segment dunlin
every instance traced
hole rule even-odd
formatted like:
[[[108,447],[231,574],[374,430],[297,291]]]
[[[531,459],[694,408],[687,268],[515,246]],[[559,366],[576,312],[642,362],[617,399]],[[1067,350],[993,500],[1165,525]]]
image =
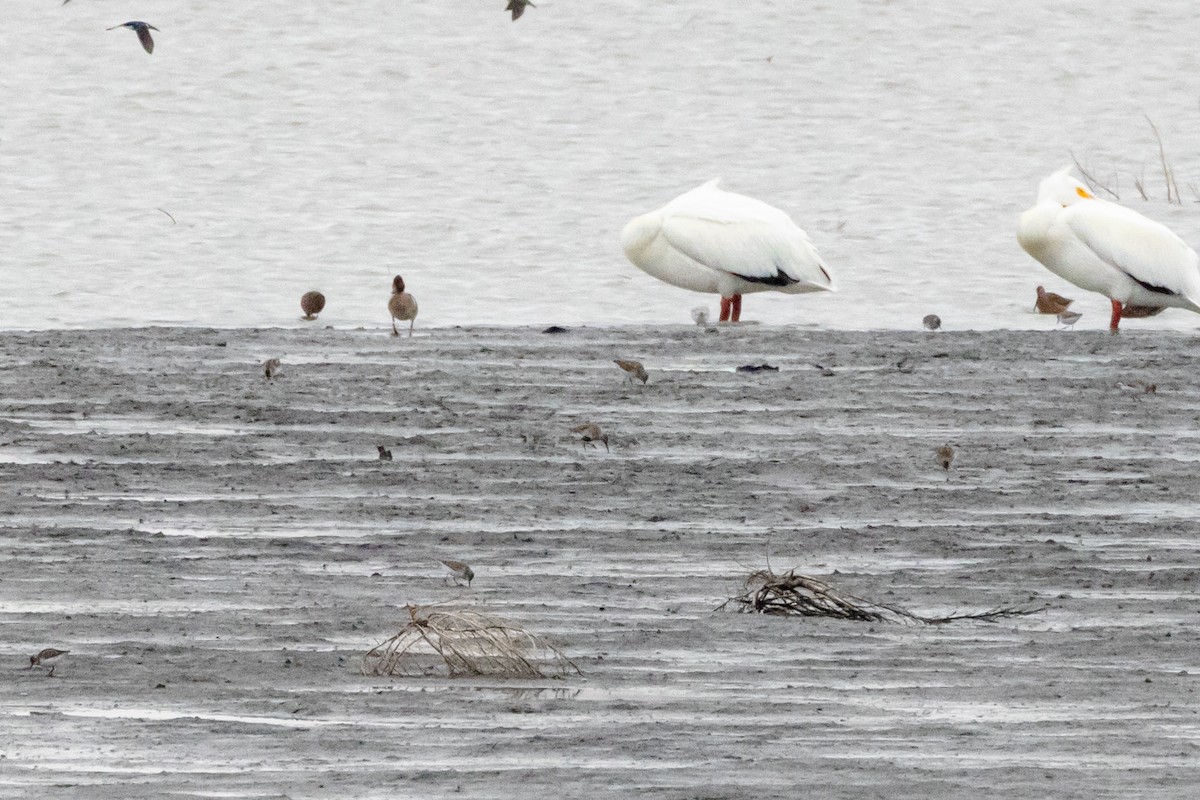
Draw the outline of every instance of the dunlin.
[[[393,453],[382,445],[377,445],[378,455],[379,460],[388,461],[393,461]]]
[[[392,319],[393,335],[398,336],[399,332],[396,326],[396,320],[410,321],[409,337],[412,336],[413,328],[418,311],[418,307],[414,297],[405,291],[405,284],[403,278],[397,274],[393,281],[392,295],[388,303],[388,308]]]
[[[69,650],[61,650],[54,648],[45,648],[35,655],[30,656],[30,664],[29,669],[32,670],[35,666],[40,667],[46,666],[48,662],[58,659],[70,652]],[[48,677],[52,677],[57,664],[49,664],[49,670]]]
[[[931,331],[940,329],[942,323],[941,322],[940,317],[934,314],[929,314],[924,317],[922,321],[924,327]]]
[[[648,375],[641,362],[634,360],[626,360],[618,359],[613,362],[628,374],[626,380],[632,383],[634,379],[639,379],[644,385],[648,379]]]
[[[636,217],[623,228],[620,241],[629,260],[642,271],[668,284],[691,291],[720,294],[721,300],[720,322],[737,322],[740,318],[742,294],[767,291],[795,294],[836,290],[829,271],[808,237],[783,211],[754,198],[722,190],[716,179],[679,196],[657,210]]]
[[[280,371],[281,363],[280,359],[276,358],[271,358],[264,362],[263,366],[264,370],[264,375],[268,380],[283,375]]]
[[[596,448],[595,442],[599,441],[603,443],[606,449],[606,452],[610,452],[608,435],[604,433],[599,426],[593,423],[585,423],[571,428],[571,432],[580,434],[582,446],[585,448],[589,445]]]
[[[442,564],[449,570],[456,583],[460,580],[465,580],[469,588],[475,574],[469,565],[460,561],[452,560],[439,559]]]
[[[1021,215],[1018,228],[1018,242],[1027,253],[1051,271],[1083,289],[1105,295],[1111,302],[1110,331],[1117,332],[1126,307],[1146,308],[1181,307],[1200,314],[1200,256],[1169,228],[1128,208],[1094,196],[1083,183],[1071,176],[1067,166],[1040,182],[1036,204]]]
[[[1036,287],[1037,298],[1036,296],[1035,309],[1038,313],[1052,315],[1062,314],[1074,300],[1052,292],[1047,292],[1043,286],[1040,285]]]
[[[147,53],[153,54],[155,44],[149,30],[160,31],[155,27],[147,23],[140,21],[130,21],[107,29],[110,31],[122,27],[127,27],[135,31],[143,47]]]
[[[317,314],[321,312],[325,306],[326,302],[325,296],[320,291],[309,291],[302,296],[300,303],[304,315],[303,319],[309,321],[316,319]]]
[[[1072,327],[1082,316],[1082,312],[1074,312],[1067,310],[1057,313],[1057,322],[1067,327]]]

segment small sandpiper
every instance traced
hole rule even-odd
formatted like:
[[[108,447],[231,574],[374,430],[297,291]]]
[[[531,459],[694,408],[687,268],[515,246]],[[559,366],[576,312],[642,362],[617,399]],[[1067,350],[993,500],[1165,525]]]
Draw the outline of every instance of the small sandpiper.
[[[470,566],[460,561],[452,560],[439,559],[442,564],[449,570],[456,583],[461,580],[465,580],[469,588],[474,576],[474,573]]]
[[[922,321],[924,327],[929,330],[938,330],[941,326],[941,318],[934,314],[929,314],[924,317]]]
[[[325,296],[321,292],[313,290],[305,293],[302,297],[300,303],[304,315],[302,319],[308,321],[315,320],[325,306],[326,302]]]
[[[609,449],[609,439],[607,434],[603,433],[600,427],[593,423],[585,423],[578,426],[571,428],[571,432],[581,434],[581,443],[585,449],[589,444],[593,447],[596,447],[595,442],[599,441],[603,443],[607,452],[611,452]]]
[[[936,449],[935,454],[937,463],[945,470],[948,471],[955,455],[953,448],[949,444],[945,444]]]
[[[648,374],[641,362],[634,360],[615,359],[614,363],[627,373],[626,380],[631,383],[636,379],[641,380],[644,386],[648,379]]]
[[[393,461],[393,453],[382,445],[377,445],[378,457],[379,460],[388,461]]]
[[[410,322],[409,336],[412,336],[413,329],[418,311],[418,307],[414,297],[405,291],[405,284],[403,278],[397,274],[393,281],[392,295],[388,303],[389,312],[392,318],[393,336],[399,336],[399,332],[395,324],[397,319]]]
[[[1067,310],[1064,310],[1056,315],[1057,322],[1069,328],[1076,324],[1082,316],[1082,312],[1075,312]]]
[[[280,372],[281,362],[279,358],[271,358],[264,362],[263,366],[265,378],[270,379],[281,376],[283,374]]]
[[[32,670],[35,666],[40,667],[46,667],[48,662],[58,659],[70,652],[69,650],[61,650],[54,648],[45,648],[35,655],[30,656],[30,664],[29,669]],[[49,664],[49,670],[48,677],[53,677],[57,664]]]

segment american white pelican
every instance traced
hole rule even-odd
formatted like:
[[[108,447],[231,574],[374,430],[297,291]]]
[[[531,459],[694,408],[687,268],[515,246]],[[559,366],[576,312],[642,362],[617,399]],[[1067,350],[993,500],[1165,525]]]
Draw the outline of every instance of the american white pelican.
[[[402,277],[398,275],[393,280],[392,294],[388,304],[388,308],[392,319],[393,333],[394,337],[400,335],[395,323],[397,319],[404,321],[410,321],[410,330],[409,334],[410,338],[418,311],[418,307],[414,297],[405,291],[405,284]]]
[[[620,237],[627,257],[638,268],[668,284],[693,291],[719,294],[722,298],[720,321],[739,321],[742,294],[774,290],[790,294],[836,290],[829,272],[807,235],[784,212],[758,200],[720,189],[716,178],[676,198],[658,210],[636,217],[625,226]]]
[[[1070,175],[1068,166],[1041,181],[1037,203],[1020,216],[1018,240],[1023,249],[1053,272],[1083,289],[1106,295],[1112,303],[1111,330],[1116,332],[1125,307],[1133,306],[1140,310],[1178,307],[1200,312],[1200,269],[1196,252],[1165,226],[1123,206],[1095,197],[1083,184]]]
[[[1037,297],[1035,303],[1035,309],[1039,314],[1058,315],[1064,312],[1074,301],[1056,293],[1048,292],[1040,285],[1036,287]]]

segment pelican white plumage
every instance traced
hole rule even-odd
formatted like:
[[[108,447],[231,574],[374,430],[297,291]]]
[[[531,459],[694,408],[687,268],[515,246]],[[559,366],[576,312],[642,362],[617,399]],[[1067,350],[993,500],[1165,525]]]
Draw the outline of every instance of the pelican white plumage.
[[[643,271],[673,286],[698,292],[717,293],[722,297],[720,321],[739,322],[742,294],[767,291],[795,294],[835,290],[832,277],[809,238],[784,212],[761,201],[720,189],[717,178],[675,198],[658,210],[636,217],[624,227],[620,239],[628,259]]]
[[[1200,312],[1200,259],[1195,251],[1167,227],[1132,210],[1094,196],[1086,186],[1069,174],[1070,167],[1065,167],[1040,182],[1037,203],[1019,217],[1018,240],[1022,248],[1051,271],[1083,289],[1106,295],[1112,303],[1111,330],[1116,332],[1124,309],[1132,306],[1142,311],[1174,306]]]

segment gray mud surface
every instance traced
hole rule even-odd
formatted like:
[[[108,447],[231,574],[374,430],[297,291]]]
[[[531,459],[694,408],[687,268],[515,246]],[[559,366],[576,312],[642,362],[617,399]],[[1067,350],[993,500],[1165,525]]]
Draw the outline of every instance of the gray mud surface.
[[[564,797],[1061,798],[1194,797],[1200,774],[1200,604],[1196,592],[1200,568],[1200,339],[1173,332],[853,333],[746,325],[738,328],[514,329],[439,329],[399,340],[375,331],[158,329],[0,333],[0,797]],[[585,671],[583,677],[537,680],[363,677],[360,656],[403,624],[406,605],[445,602],[491,610],[553,640]],[[1049,606],[1036,616],[922,627],[713,612],[768,560],[777,571],[795,567],[844,591],[922,613]],[[20,668],[44,646],[71,649],[53,677]],[[610,433],[612,452],[582,447],[568,429],[591,420]],[[468,561],[477,575],[470,589],[447,584],[439,557]],[[639,358],[651,373],[648,386],[626,384],[612,358]],[[949,441],[958,454],[948,474],[935,464],[934,448]],[[284,376],[266,381],[260,364],[280,357]],[[734,367],[766,362],[780,371],[741,375]]]

